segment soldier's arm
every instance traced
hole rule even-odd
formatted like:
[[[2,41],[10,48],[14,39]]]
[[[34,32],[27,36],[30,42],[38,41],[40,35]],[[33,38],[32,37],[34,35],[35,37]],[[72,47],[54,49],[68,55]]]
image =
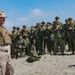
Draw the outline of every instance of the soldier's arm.
[[[52,32],[55,33],[53,32],[57,31],[56,26],[54,23],[52,27]]]
[[[27,41],[23,40],[23,44],[22,48],[26,48],[26,42]]]

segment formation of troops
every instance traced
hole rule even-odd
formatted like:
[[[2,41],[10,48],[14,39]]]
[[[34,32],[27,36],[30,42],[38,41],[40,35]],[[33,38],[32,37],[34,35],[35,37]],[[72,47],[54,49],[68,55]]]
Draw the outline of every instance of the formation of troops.
[[[31,62],[38,61],[41,57],[41,55],[45,55],[47,52],[51,55],[56,55],[61,54],[59,55],[64,55],[65,53],[66,48],[64,47],[68,46],[68,50],[66,51],[71,51],[72,53],[70,54],[74,54],[75,46],[75,22],[70,16],[69,18],[65,20],[65,24],[64,24],[58,20],[61,19],[57,16],[56,16],[54,21],[52,22],[54,23],[47,22],[46,24],[43,20],[41,23],[36,23],[36,25],[35,26],[31,26],[31,28],[29,29],[25,26],[27,25],[23,25],[23,27],[21,30],[19,27],[13,26],[13,30],[12,33],[7,30],[3,25],[5,22],[5,20],[7,17],[4,12],[5,11],[0,11],[0,75],[12,75],[14,74],[14,70],[12,64],[11,66],[10,58],[14,58],[18,59],[19,58],[27,56],[25,55],[29,56],[26,60],[27,62]]]
[[[43,20],[41,23],[36,23],[36,25],[35,26],[31,26],[31,27],[28,31],[28,27],[27,29],[26,25],[23,25],[23,27],[21,30],[19,27],[13,26],[12,37],[11,35],[12,40],[11,51],[11,57],[13,58],[24,57],[26,55],[33,57],[39,57],[39,55],[43,55],[47,52],[45,51],[49,52],[50,55],[57,55],[58,53],[58,52],[62,55],[64,55],[65,46],[68,45],[68,50],[66,51],[72,51],[72,54],[74,54],[75,46],[75,23],[71,17],[69,17],[69,18],[65,20],[65,24],[64,24],[58,20],[61,19],[57,16],[56,16],[54,21],[52,22],[54,23],[47,22],[46,24]]]

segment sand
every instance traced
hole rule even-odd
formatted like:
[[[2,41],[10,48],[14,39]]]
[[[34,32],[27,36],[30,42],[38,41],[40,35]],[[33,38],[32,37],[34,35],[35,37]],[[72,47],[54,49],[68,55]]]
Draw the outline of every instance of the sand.
[[[38,61],[34,61],[36,62],[30,63],[26,62],[26,60],[28,57],[27,56],[23,58],[16,59],[12,59],[11,62],[14,68],[14,72],[15,70],[14,75],[75,75],[75,55],[71,55],[70,56],[71,52],[65,53],[67,55],[61,56],[63,55],[53,55],[45,54],[47,55],[42,55],[40,60]]]

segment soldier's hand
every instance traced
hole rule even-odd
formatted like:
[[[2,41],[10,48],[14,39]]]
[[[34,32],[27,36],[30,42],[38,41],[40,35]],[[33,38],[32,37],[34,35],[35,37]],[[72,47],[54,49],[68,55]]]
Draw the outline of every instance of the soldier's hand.
[[[12,32],[9,31],[8,34],[10,37],[12,34]]]
[[[72,30],[71,26],[70,28],[69,26],[69,30]]]
[[[27,36],[27,34],[24,34],[24,36]]]
[[[20,45],[17,47],[22,48],[22,46]]]
[[[58,30],[60,26],[57,26],[55,30]]]

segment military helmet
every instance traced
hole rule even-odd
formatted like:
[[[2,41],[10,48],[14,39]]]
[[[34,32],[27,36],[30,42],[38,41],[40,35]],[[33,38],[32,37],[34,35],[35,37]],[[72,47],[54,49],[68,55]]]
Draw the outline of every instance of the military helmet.
[[[13,26],[13,29],[16,29],[16,26]]]
[[[55,18],[56,19],[60,19],[57,15]]]
[[[17,27],[17,31],[18,30],[21,28]]]
[[[36,28],[37,28],[37,26],[33,27]]]
[[[69,16],[68,21],[74,20],[70,17]]]
[[[31,26],[31,28],[34,28],[34,26]]]
[[[45,24],[44,20],[43,22],[42,20],[41,24]]]
[[[50,22],[48,22],[46,23],[52,25],[52,23]]]
[[[41,26],[41,24],[40,23],[36,23],[36,25],[39,29]]]
[[[40,23],[36,23],[36,26],[42,25]]]
[[[68,22],[68,19],[65,19],[65,22]]]
[[[51,24],[46,24],[46,27],[49,27],[50,25]]]
[[[23,25],[23,28],[26,28],[26,25]]]

